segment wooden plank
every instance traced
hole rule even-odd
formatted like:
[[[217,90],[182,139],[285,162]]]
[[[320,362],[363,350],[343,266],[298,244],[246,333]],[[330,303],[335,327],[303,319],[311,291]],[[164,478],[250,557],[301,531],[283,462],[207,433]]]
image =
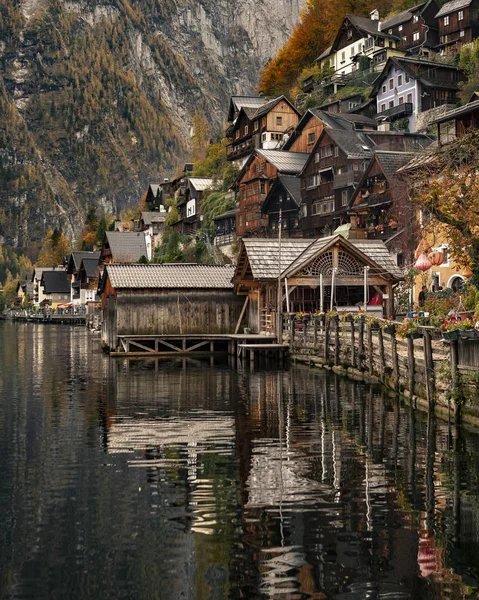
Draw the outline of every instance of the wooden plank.
[[[249,303],[249,294],[246,298],[241,311],[240,316],[236,325],[234,334],[238,334],[240,328],[242,320],[243,320],[247,307]]]
[[[196,349],[208,344],[209,343],[211,343],[207,340],[198,343],[189,348],[184,348],[185,352],[190,352],[196,350]]]
[[[155,351],[155,349],[149,348],[145,346],[139,342],[133,340],[129,340],[128,345],[134,345],[142,349],[147,352],[152,353],[156,352]],[[129,353],[129,348],[128,351]]]

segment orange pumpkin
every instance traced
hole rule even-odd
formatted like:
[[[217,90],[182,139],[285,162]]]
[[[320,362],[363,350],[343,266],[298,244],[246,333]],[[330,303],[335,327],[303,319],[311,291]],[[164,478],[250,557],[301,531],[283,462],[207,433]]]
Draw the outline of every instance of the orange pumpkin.
[[[429,259],[433,266],[438,266],[444,263],[444,255],[442,252],[438,251],[433,251],[428,255],[428,259]]]

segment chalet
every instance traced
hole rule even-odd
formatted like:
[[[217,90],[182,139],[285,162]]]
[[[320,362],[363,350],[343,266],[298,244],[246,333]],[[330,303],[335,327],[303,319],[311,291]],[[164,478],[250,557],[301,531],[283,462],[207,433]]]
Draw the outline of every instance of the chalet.
[[[376,115],[375,106],[370,107],[370,101],[364,101],[362,93],[357,93],[345,97],[337,99],[334,97],[330,98],[327,102],[317,107],[317,109],[327,113],[346,115],[350,114],[353,115],[358,114],[371,119]],[[368,111],[365,114],[364,110]]]
[[[232,125],[228,128],[227,135],[232,141],[227,147],[228,160],[238,162],[240,166],[243,166],[248,156],[256,149],[260,148],[269,150],[278,148],[282,145],[284,134],[294,129],[299,121],[300,113],[292,103],[285,97],[281,96],[263,104],[256,108],[242,106]]]
[[[118,348],[118,335],[188,334],[221,334],[234,333],[244,301],[234,294],[232,280],[234,273],[234,266],[211,266],[191,264],[161,264],[137,265],[106,265],[100,282],[99,291],[101,296],[103,313],[102,338],[103,345],[113,351]]]
[[[312,108],[307,110],[290,136],[284,145],[283,150],[294,152],[311,153],[324,128],[330,128],[352,130],[372,130],[376,129],[376,121],[372,119],[359,115],[343,113],[332,113],[316,108]]]
[[[223,181],[205,177],[187,177],[184,196],[177,202],[177,207],[180,214],[180,221],[174,225],[180,232],[190,235],[194,235],[196,231],[200,229],[201,225],[200,212],[201,214],[201,202],[209,193],[215,190],[221,189]]]
[[[74,306],[80,306],[85,304],[85,293],[81,294],[80,275],[80,269],[82,261],[85,259],[93,260],[98,265],[100,254],[99,252],[87,251],[74,251],[67,257],[66,266],[66,271],[71,284],[71,301]]]
[[[262,205],[262,213],[267,216],[268,220],[267,230],[271,232],[278,232],[280,212],[281,210],[281,222],[283,234],[288,238],[295,237],[302,237],[302,231],[299,222],[299,217],[301,202],[301,180],[297,177],[289,175],[279,175],[274,182],[269,191]]]
[[[99,259],[100,265],[111,264],[121,264],[136,263],[141,259],[146,259],[151,260],[151,244],[149,249],[146,243],[148,239],[143,232],[114,232],[106,231]]]
[[[370,19],[351,15],[346,15],[331,47],[328,53],[324,53],[317,59],[317,63],[323,68],[329,67],[335,71],[335,75],[346,76],[357,71],[361,71],[373,65],[379,64],[375,56],[381,54],[383,63],[389,56],[386,50],[393,51],[398,48],[400,41],[398,37],[381,30],[378,11],[372,11]]]
[[[230,244],[233,242],[236,231],[236,217],[237,209],[235,208],[215,217],[214,218],[214,244],[217,246],[221,246]]]
[[[275,239],[242,239],[234,280],[236,294],[248,297],[248,309],[249,327],[256,333],[275,333],[277,318],[278,274],[281,270],[283,298],[282,312],[307,312],[326,311],[333,307],[343,310],[357,310],[359,305],[367,305],[375,294],[379,293],[383,300],[384,314],[393,316],[393,285],[403,277],[384,244],[381,240],[346,240],[341,234],[312,241],[296,239],[282,241],[279,253],[279,241]]]
[[[160,209],[161,201],[161,193],[162,189],[160,183],[150,183],[147,189],[145,199],[145,206],[151,211],[156,211]]]
[[[79,283],[80,305],[85,306],[95,302],[97,298],[97,292],[100,272],[100,268],[98,258],[82,258],[78,276]]]
[[[145,234],[151,238],[153,242],[153,246],[156,246],[160,242],[165,229],[166,223],[167,213],[164,209],[156,212],[143,211],[140,215],[138,226],[138,230],[145,232]]]
[[[250,235],[258,232],[268,226],[268,220],[262,212],[262,205],[275,180],[278,175],[295,175],[301,171],[308,157],[306,153],[287,152],[275,150],[263,150],[257,149],[248,159],[238,176],[234,184],[239,202],[239,209],[236,216],[236,232],[238,236]]]
[[[469,132],[479,130],[479,97],[474,93],[470,102],[460,107],[447,112],[435,121],[438,131],[438,140],[441,145],[447,144],[457,138],[460,138]]]
[[[425,58],[430,55],[439,42],[439,24],[436,15],[438,11],[438,5],[436,0],[428,0],[401,12],[382,22],[381,26],[381,30],[393,35],[399,39],[398,48],[409,53],[420,54]]]
[[[65,270],[57,270],[53,271],[45,270],[42,274],[40,285],[43,289],[43,299],[42,303],[46,304],[47,302],[52,308],[56,308],[61,304],[71,304],[71,283]]]
[[[464,44],[468,44],[475,40],[479,35],[479,0],[451,0],[443,5],[436,15],[439,22],[439,42],[438,49],[445,54],[454,54],[460,51]]]
[[[377,120],[381,123],[392,123],[394,127],[411,132],[426,130],[428,125],[438,116],[438,106],[444,112],[450,107],[456,105],[459,82],[464,79],[463,73],[455,66],[436,62],[407,58],[391,58],[387,63],[383,71],[375,82],[371,96],[377,100]]]
[[[377,151],[374,155],[366,169],[351,199],[351,206],[348,212],[351,225],[349,239],[378,239],[386,241],[399,234],[398,229],[398,217],[395,210],[401,202],[405,200],[406,188],[404,180],[397,175],[398,170],[406,164],[414,157],[413,153],[405,152]]]
[[[32,276],[31,280],[32,284],[32,297],[33,305],[38,307],[45,299],[43,286],[42,288],[41,283],[42,276],[45,271],[63,271],[65,270],[63,266],[59,266],[57,267],[35,267]]]

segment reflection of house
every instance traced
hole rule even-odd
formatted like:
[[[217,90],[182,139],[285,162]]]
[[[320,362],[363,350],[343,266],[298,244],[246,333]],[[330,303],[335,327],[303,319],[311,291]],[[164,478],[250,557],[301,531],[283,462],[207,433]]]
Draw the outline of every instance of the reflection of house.
[[[114,232],[106,231],[105,236],[100,255],[100,264],[107,264],[114,263],[118,264],[137,263],[142,257],[151,260],[151,239],[146,236],[144,232]],[[149,241],[149,249],[147,246],[147,241]]]
[[[43,303],[49,303],[54,309],[60,304],[69,304],[71,301],[71,283],[65,270],[59,270],[57,271],[45,271],[42,273],[42,277],[40,285],[43,289],[43,294],[44,296]]]
[[[439,22],[439,29],[440,43],[438,47],[446,54],[459,52],[464,44],[468,44],[475,40],[479,35],[479,4],[478,0],[452,0],[444,4],[436,15]]]
[[[406,191],[405,183],[397,174],[397,170],[413,159],[413,153],[401,152],[378,151],[374,155],[362,177],[351,199],[351,207],[348,212],[351,224],[350,238],[375,239],[381,239],[385,241],[398,234],[398,227],[397,218],[394,214],[394,206],[404,195]]]
[[[267,219],[261,212],[263,203],[275,180],[278,175],[295,175],[301,171],[308,157],[307,153],[288,152],[275,150],[256,150],[248,159],[236,180],[235,186],[238,191],[239,209],[237,213],[236,229],[237,235],[242,236],[259,232],[268,225]]]
[[[332,305],[344,310],[356,310],[356,306],[366,304],[378,292],[383,299],[384,312],[388,316],[393,316],[393,285],[401,279],[402,275],[382,240],[346,240],[341,234],[313,241],[305,240],[286,240],[281,246],[281,277],[284,291],[282,312],[286,312],[288,308],[294,312],[304,311],[311,312],[328,309]],[[254,332],[274,332],[276,323],[279,240],[255,239],[243,239],[234,279],[236,293],[249,297],[249,325]],[[364,298],[365,278],[367,297]]]
[[[112,350],[117,349],[117,335],[180,334],[212,334],[233,333],[241,311],[243,301],[233,294],[232,278],[234,271],[233,266],[212,266],[188,264],[112,265],[105,266],[100,284],[104,321],[102,334],[104,343]]]
[[[435,62],[402,57],[396,57],[388,60],[381,75],[376,79],[371,95],[376,98],[377,106],[377,118],[379,122],[386,122],[395,123],[400,129],[411,132],[425,130],[432,120],[439,116],[436,108],[445,111],[448,105],[454,106],[457,101],[457,92],[459,88],[459,81],[464,80],[464,75],[456,66]]]
[[[210,192],[216,189],[220,189],[222,185],[223,181],[205,177],[189,177],[186,182],[185,191],[184,195],[177,205],[180,215],[180,221],[174,225],[179,231],[186,234],[193,235],[201,226],[201,202]]]

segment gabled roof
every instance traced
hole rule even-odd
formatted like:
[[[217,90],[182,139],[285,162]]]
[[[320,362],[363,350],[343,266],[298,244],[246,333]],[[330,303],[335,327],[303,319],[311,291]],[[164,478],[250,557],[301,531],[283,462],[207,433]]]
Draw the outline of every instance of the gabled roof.
[[[243,107],[248,108],[254,108],[255,110],[266,102],[272,99],[264,96],[231,96],[230,105],[228,116],[228,121],[233,121],[236,115]]]
[[[413,16],[413,15],[417,10],[426,8],[426,7],[429,2],[424,2],[401,12],[395,15],[381,23],[381,31],[387,30],[395,26],[406,22],[410,20]]]
[[[279,243],[278,239],[248,238],[242,240],[240,253],[245,252],[255,280],[268,280],[277,279],[279,275],[279,267],[278,263],[279,255]],[[281,242],[281,272],[285,269],[311,244],[311,240],[301,239],[288,239]],[[239,267],[237,267],[236,274],[238,273]]]
[[[52,293],[66,294],[70,293],[71,289],[71,285],[68,276],[67,272],[63,270],[59,270],[57,271],[44,271],[42,275],[42,282],[44,289],[45,294],[54,294]]]
[[[289,99],[283,95],[270,101],[259,107],[251,118],[251,120],[255,120],[264,116],[270,112],[279,102],[283,101],[287,103],[299,116],[301,114],[296,108]]]
[[[114,262],[129,263],[137,262],[143,256],[147,257],[147,250],[145,237],[144,233],[130,232],[113,232],[107,231],[105,234],[105,241],[109,244],[113,259]]]
[[[223,182],[220,180],[207,177],[188,177],[188,183],[197,191],[203,191],[215,188],[221,186]]]
[[[292,152],[288,152],[280,150],[269,150],[257,149],[256,152],[261,155],[277,169],[280,173],[291,174],[295,174],[302,170],[306,161],[309,157],[309,154],[305,153]]]
[[[98,259],[84,258],[81,263],[79,271],[85,271],[87,278],[92,279],[96,278],[98,274],[99,270],[99,263]]]
[[[380,21],[353,15],[346,15],[343,20],[332,46],[332,52],[336,51],[340,39],[343,33],[343,29],[344,23],[348,20],[351,24],[359,33],[365,37],[369,35],[373,36],[377,36],[388,39],[399,40],[399,37],[391,35],[386,32],[380,30]]]
[[[287,175],[280,175],[275,180],[262,204],[262,212],[266,215],[266,209],[270,201],[279,189],[284,189],[289,195],[298,208],[301,203],[301,181],[298,177]]]
[[[327,57],[331,55],[332,51],[332,46],[329,46],[322,52],[316,60],[315,62],[322,60]]]
[[[290,277],[307,266],[313,260],[325,251],[339,243],[345,250],[354,255],[367,266],[371,266],[370,275],[380,275],[387,279],[391,278],[397,280],[402,278],[402,273],[392,259],[386,245],[381,240],[347,240],[341,235],[336,235],[325,238],[320,238],[310,244],[308,248],[293,262],[286,268],[282,274],[282,278]]]
[[[46,271],[51,271],[64,270],[64,267],[35,267],[32,274],[31,281],[33,281],[35,276],[37,280],[41,280],[42,274]]]
[[[125,289],[228,289],[233,289],[232,278],[234,274],[234,266],[230,265],[222,266],[216,266],[193,264],[150,264],[146,265],[136,264],[128,265],[106,265],[99,291],[103,292],[107,276],[114,290]]]
[[[93,258],[98,262],[100,256],[100,252],[86,251],[77,251],[71,253],[69,257],[67,268],[68,273],[78,272],[79,271],[82,260],[88,258]]]
[[[150,183],[149,186],[154,196],[156,197],[160,188],[160,184],[158,183]]]
[[[167,215],[167,211],[159,212],[146,212],[146,211],[141,213],[141,217],[145,225],[151,225],[154,223],[163,223],[166,219]]]
[[[452,0],[444,4],[436,15],[436,18],[438,18],[456,11],[467,7],[471,5],[473,0]]]

